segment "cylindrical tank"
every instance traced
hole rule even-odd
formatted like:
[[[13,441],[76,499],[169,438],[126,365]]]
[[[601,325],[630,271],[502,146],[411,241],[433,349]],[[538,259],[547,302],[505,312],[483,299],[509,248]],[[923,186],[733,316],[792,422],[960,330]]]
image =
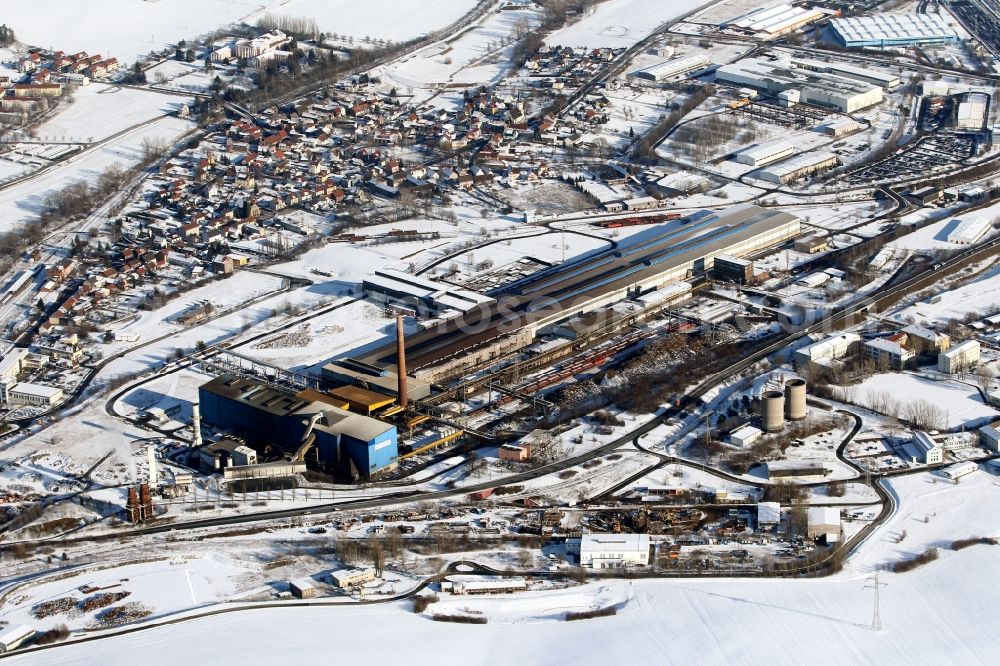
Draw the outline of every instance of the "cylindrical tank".
[[[787,416],[789,420],[794,421],[801,420],[805,418],[807,414],[807,403],[806,396],[807,390],[806,381],[800,378],[789,379],[785,384],[785,392],[787,400]]]
[[[761,416],[763,428],[766,432],[776,432],[781,431],[784,425],[784,409],[785,397],[783,392],[775,390],[764,393],[762,397],[761,408]]]

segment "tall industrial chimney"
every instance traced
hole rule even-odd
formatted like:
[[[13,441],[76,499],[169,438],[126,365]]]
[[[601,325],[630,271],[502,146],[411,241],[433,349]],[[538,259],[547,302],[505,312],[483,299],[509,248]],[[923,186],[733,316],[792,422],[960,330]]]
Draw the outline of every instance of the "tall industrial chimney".
[[[127,493],[127,503],[126,508],[130,522],[137,523],[141,521],[141,511],[138,493],[136,487],[133,485],[129,485]]]
[[[193,439],[193,446],[199,448],[202,444],[201,426],[200,407],[198,403],[194,403],[192,406],[192,417]]]
[[[407,408],[408,399],[407,392],[405,350],[405,336],[403,314],[397,313],[396,317],[397,339],[397,363],[398,387],[397,385],[399,407]]]
[[[151,443],[147,446],[149,473],[149,486],[154,489],[158,487],[158,475],[155,451],[155,446]]]

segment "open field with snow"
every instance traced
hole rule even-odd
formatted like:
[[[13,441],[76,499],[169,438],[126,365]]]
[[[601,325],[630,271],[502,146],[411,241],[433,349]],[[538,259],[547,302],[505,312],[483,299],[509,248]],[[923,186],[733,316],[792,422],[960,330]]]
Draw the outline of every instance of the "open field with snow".
[[[640,40],[663,23],[683,15],[704,4],[704,0],[680,0],[676,2],[665,2],[661,0],[608,0],[598,4],[578,21],[549,35],[545,42],[551,45],[594,48],[605,47],[627,47]]]
[[[108,167],[115,164],[128,168],[140,162],[143,156],[142,147],[144,140],[171,142],[193,128],[194,124],[189,121],[173,117],[166,117],[117,137],[107,143],[83,152],[53,166],[45,172],[11,187],[0,190],[0,231],[12,229],[38,215],[46,197],[70,184],[81,180],[93,181]]]
[[[121,62],[130,63],[154,50],[158,50],[181,39],[199,36],[236,22],[256,23],[265,13],[280,16],[315,18],[321,30],[358,39],[368,37],[396,41],[403,41],[421,36],[451,23],[475,7],[475,0],[429,0],[420,3],[420,11],[411,11],[410,4],[399,0],[372,0],[360,3],[349,0],[150,0],[98,0],[87,3],[58,0],[40,11],[36,5],[22,4],[6,7],[4,21],[15,28],[18,38],[27,44],[73,52],[84,50],[117,57]]]
[[[984,403],[978,391],[973,385],[947,381],[937,381],[906,373],[888,373],[873,376],[856,387],[856,401],[863,406],[870,396],[882,393],[887,393],[898,401],[904,414],[907,405],[916,400],[927,400],[945,412],[945,428],[957,428],[964,425],[969,428],[982,425],[998,416],[998,411]]]
[[[73,140],[83,142],[99,141],[118,132],[141,123],[178,110],[187,99],[147,90],[106,85],[95,82],[87,86],[74,88],[74,100],[37,128],[37,137],[42,140]]]
[[[111,593],[130,593],[115,604],[137,603],[158,615],[222,601],[236,590],[238,580],[243,579],[243,586],[247,587],[252,568],[248,563],[233,560],[226,556],[213,554],[205,557],[151,562],[112,568],[104,571],[87,571],[28,588],[28,593],[19,596],[15,604],[5,607],[4,620],[19,624],[29,624],[43,631],[62,622],[74,630],[94,627],[97,623],[96,616],[100,611],[85,611],[75,608],[66,613],[58,613],[42,619],[35,618],[31,611],[35,605],[56,599],[72,598],[81,603],[91,596],[77,589],[87,585]]]
[[[421,0],[418,8],[399,0],[369,0],[362,2],[351,0],[283,0],[262,3],[266,6],[257,15],[268,14],[280,17],[306,17],[315,19],[320,29],[329,35],[350,36],[356,40],[366,37],[397,42],[416,38],[451,24],[476,6],[478,0]]]
[[[937,302],[933,303],[923,300],[899,311],[894,315],[901,320],[911,317],[920,324],[940,324],[950,320],[960,320],[968,314],[991,314],[1000,307],[1000,266],[995,266],[967,284],[940,293]]]
[[[511,46],[505,46],[512,38],[515,27],[518,23],[527,21],[530,25],[538,20],[535,12],[518,10],[496,12],[487,16],[474,28],[465,32],[454,41],[431,44],[402,60],[378,69],[384,82],[410,91],[429,90],[454,84],[497,84],[509,68]],[[418,95],[418,99],[425,101],[426,95]]]
[[[882,592],[883,632],[871,631],[872,595],[863,578],[830,580],[752,580],[612,581],[563,590],[522,593],[514,597],[443,598],[441,611],[470,610],[492,619],[486,626],[432,623],[428,616],[414,614],[402,603],[349,607],[276,608],[221,615],[78,645],[64,646],[45,652],[46,664],[102,663],[111,666],[158,659],[168,652],[173,660],[224,661],[236,653],[253,654],[256,661],[305,661],[329,646],[329,628],[336,627],[338,653],[357,663],[383,663],[387,659],[404,658],[411,664],[551,664],[554,650],[562,661],[578,664],[620,663],[626,654],[656,656],[668,663],[758,664],[772,659],[780,663],[993,663],[996,644],[982,632],[982,618],[1000,613],[1000,557],[989,547],[979,546],[906,574],[887,576],[889,584]],[[606,607],[617,607],[618,616],[568,623],[560,619],[564,612]],[[394,644],[372,651],[385,636],[385,626],[393,627]],[[38,655],[12,656],[11,664],[37,663]],[[934,631],[925,631],[928,609],[934,609]]]
[[[251,20],[267,5],[278,3],[255,0],[178,0],[144,1],[96,0],[87,4],[69,0],[58,0],[47,5],[45,11],[39,11],[38,6],[26,3],[5,7],[4,21],[13,26],[20,41],[45,48],[60,49],[70,53],[83,50],[113,56],[125,63],[131,63],[153,49],[159,49],[180,39],[197,36],[236,21]]]

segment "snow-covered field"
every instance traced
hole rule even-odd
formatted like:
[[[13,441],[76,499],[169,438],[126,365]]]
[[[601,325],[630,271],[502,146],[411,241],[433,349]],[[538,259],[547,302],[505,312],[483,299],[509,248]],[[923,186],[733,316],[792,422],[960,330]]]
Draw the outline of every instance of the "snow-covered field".
[[[320,316],[289,331],[278,333],[255,344],[241,348],[240,353],[286,368],[300,368],[341,356],[365,346],[383,342],[389,339],[394,330],[394,320],[384,316],[382,309],[370,303],[359,301]]]
[[[863,406],[873,394],[886,393],[898,400],[905,414],[905,406],[916,400],[927,400],[945,412],[946,428],[956,428],[961,426],[974,427],[999,416],[996,410],[985,404],[975,386],[954,382],[942,382],[930,380],[913,374],[894,373],[876,375],[859,384],[856,389],[856,401]]]
[[[408,40],[447,26],[475,7],[477,0],[421,0],[418,8],[403,0],[368,0],[364,2],[353,0],[283,0],[279,2],[270,2],[260,14],[267,13],[277,16],[306,17],[315,19],[320,29],[329,35],[350,36],[356,39],[367,37],[397,42]]]
[[[662,0],[606,0],[592,9],[580,20],[551,34],[546,39],[547,44],[575,47],[626,47],[643,38],[660,25],[685,14],[704,4],[703,0],[679,0],[675,2],[666,2]]]
[[[273,0],[262,2],[258,0],[174,0],[144,1],[98,0],[82,3],[71,0],[57,0],[45,5],[44,10],[30,3],[12,3],[5,7],[4,21],[15,28],[18,39],[24,43],[71,52],[84,51],[117,57],[121,62],[130,63],[154,49],[159,49],[180,39],[193,37],[242,19],[251,20],[268,5],[281,4]]]
[[[4,619],[10,623],[27,624],[43,631],[63,622],[72,629],[92,627],[95,623],[95,612],[84,612],[76,609],[41,619],[32,616],[32,607],[48,600],[71,597],[81,602],[91,594],[80,592],[79,587],[105,588],[107,592],[130,592],[118,604],[138,603],[157,615],[219,602],[236,591],[238,579],[246,587],[252,568],[249,564],[218,554],[190,559],[179,559],[127,565],[96,572],[87,570],[69,577],[58,577],[53,581],[30,587],[25,594],[19,596],[15,605],[5,607]]]
[[[913,557],[931,547],[939,548],[940,559],[959,559],[961,555],[947,549],[952,541],[981,536],[994,536],[1000,533],[1000,521],[989,512],[982,511],[983,502],[992,502],[1000,498],[1000,485],[995,475],[982,469],[962,478],[956,483],[934,473],[917,474],[897,477],[887,481],[890,491],[900,499],[896,512],[850,559],[848,573],[863,574],[896,561]],[[1000,561],[1000,550],[991,553],[994,559]]]
[[[418,51],[401,62],[396,62],[379,69],[383,80],[393,85],[412,90],[429,89],[452,84],[497,83],[509,67],[509,55],[511,47],[504,45],[512,39],[515,27],[519,22],[528,21],[529,25],[536,21],[536,13],[527,11],[501,11],[489,15],[476,26],[453,41],[432,44]]]
[[[74,182],[82,180],[93,181],[106,169],[114,163],[126,168],[136,165],[142,158],[143,140],[171,142],[194,127],[190,121],[174,117],[166,117],[126,133],[107,143],[70,158],[52,167],[44,173],[6,189],[0,190],[0,230],[8,230],[37,216],[46,197]]]
[[[918,323],[942,323],[952,319],[959,320],[969,314],[990,314],[1000,306],[1000,267],[995,267],[981,276],[962,286],[939,293],[940,298],[934,304],[923,300],[898,312],[896,316],[902,320],[912,316]]]
[[[177,110],[188,99],[141,89],[105,85],[96,82],[87,86],[75,88],[73,101],[58,113],[37,128],[37,137],[42,140],[74,140],[84,142],[99,141],[127,128]]]
[[[881,591],[883,632],[871,630],[872,595],[863,578],[832,580],[706,580],[606,582],[560,591],[528,592],[515,597],[443,599],[441,610],[471,609],[493,620],[485,626],[434,623],[425,615],[412,614],[402,603],[356,607],[277,608],[226,614],[48,651],[44,654],[46,664],[102,663],[111,666],[145,660],[160,663],[168,653],[171,659],[225,664],[235,654],[252,655],[255,663],[274,661],[304,662],[330,648],[330,629],[336,632],[336,651],[356,663],[377,663],[404,658],[410,664],[550,664],[556,661],[577,664],[621,663],[641,654],[657,663],[756,664],[763,662],[825,664],[943,663],[994,664],[996,643],[983,628],[983,619],[1000,613],[1000,558],[990,547],[978,546],[906,574],[887,576],[888,586]],[[617,616],[577,622],[562,622],[562,612],[611,606],[619,609]],[[12,656],[11,663],[38,663],[38,655]],[[386,627],[392,627],[393,642],[385,644]],[[928,611],[933,609],[933,630],[927,630]]]
[[[361,3],[350,0],[130,0],[98,0],[82,3],[71,0],[57,0],[46,4],[44,11],[29,3],[13,3],[5,7],[4,21],[15,28],[18,38],[24,43],[71,52],[83,50],[114,56],[123,62],[128,63],[183,38],[192,38],[236,22],[254,23],[266,14],[281,16],[315,18],[321,30],[357,38],[369,37],[397,41],[414,38],[450,24],[475,6],[475,0],[423,0],[417,12],[404,0],[370,0]]]

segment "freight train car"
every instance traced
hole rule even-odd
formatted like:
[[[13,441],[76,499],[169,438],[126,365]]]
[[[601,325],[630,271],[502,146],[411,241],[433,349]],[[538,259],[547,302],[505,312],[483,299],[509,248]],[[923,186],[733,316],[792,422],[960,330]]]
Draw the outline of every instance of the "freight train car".
[[[606,220],[596,223],[596,225],[605,228],[618,228],[622,227],[653,224],[665,221],[675,220],[681,218],[681,213],[667,213],[650,216],[619,218],[610,220]]]

